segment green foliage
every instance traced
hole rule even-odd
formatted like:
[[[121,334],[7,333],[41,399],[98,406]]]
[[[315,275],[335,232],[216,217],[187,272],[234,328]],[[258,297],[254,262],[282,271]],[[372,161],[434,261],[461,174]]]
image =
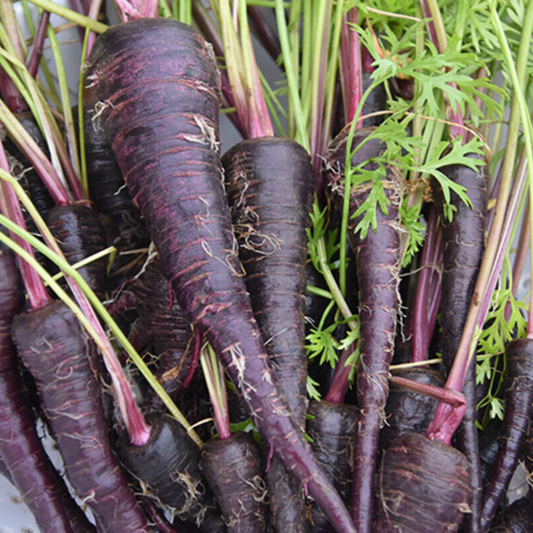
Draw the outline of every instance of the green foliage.
[[[527,322],[523,315],[526,306],[523,302],[515,300],[510,287],[495,291],[491,308],[479,337],[477,349],[476,384],[482,384],[489,381],[488,391],[486,395],[478,404],[478,409],[486,409],[484,420],[485,424],[490,419],[497,417],[503,419],[503,408],[499,394],[503,384],[504,372],[494,370],[500,368],[505,368],[505,361],[500,361],[504,354],[506,345],[513,339],[525,336],[527,326]]]

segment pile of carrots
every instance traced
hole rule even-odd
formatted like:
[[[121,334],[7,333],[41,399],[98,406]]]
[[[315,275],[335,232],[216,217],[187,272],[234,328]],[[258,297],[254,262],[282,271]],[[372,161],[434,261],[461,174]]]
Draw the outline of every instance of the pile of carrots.
[[[33,0],[41,9],[30,47],[20,39],[11,2],[0,10],[0,119],[6,130],[0,147],[0,468],[21,494],[42,532],[317,532],[388,533],[533,531],[530,490],[511,505],[507,490],[521,460],[533,472],[533,316],[517,293],[531,239],[527,185],[533,185],[533,127],[527,112],[533,1],[519,9],[489,0],[479,9],[430,0],[406,3],[404,13],[391,13],[385,0],[361,5],[346,0],[247,2],[243,0],[115,1],[119,23],[107,26],[98,0],[66,10],[47,0]],[[71,104],[49,12],[59,12],[79,27],[84,54],[77,111]],[[64,474],[60,474],[49,459],[35,428],[40,418],[63,458]],[[43,46],[55,48],[60,85],[41,81]],[[263,76],[255,56],[257,50],[271,55],[283,84],[279,90]],[[222,111],[243,139],[228,150],[219,134]],[[505,70],[503,88],[489,81],[488,68]]]

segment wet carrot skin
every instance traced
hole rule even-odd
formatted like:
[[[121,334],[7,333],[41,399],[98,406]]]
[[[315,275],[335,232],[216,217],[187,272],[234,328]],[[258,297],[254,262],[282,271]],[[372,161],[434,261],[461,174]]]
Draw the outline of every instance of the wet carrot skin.
[[[68,478],[77,493],[93,511],[99,524],[109,533],[138,533],[151,531],[146,517],[137,503],[130,487],[109,444],[107,427],[102,408],[100,387],[95,369],[97,362],[90,359],[88,345],[76,318],[63,302],[55,301],[41,308],[21,313],[13,322],[12,335],[20,357],[35,379],[45,415],[64,461]]]
[[[262,435],[282,461],[302,482],[327,511],[338,531],[354,531],[353,524],[339,496],[319,469],[302,432],[289,414],[270,368],[258,327],[254,319],[239,260],[228,207],[224,192],[218,147],[218,76],[211,49],[200,36],[177,22],[161,19],[143,19],[129,23],[128,35],[118,26],[108,30],[95,42],[87,70],[87,82],[101,106],[101,122],[112,145],[134,202],[140,207],[159,254],[164,271],[189,319],[211,344],[243,398]],[[128,66],[132,56],[137,64]]]

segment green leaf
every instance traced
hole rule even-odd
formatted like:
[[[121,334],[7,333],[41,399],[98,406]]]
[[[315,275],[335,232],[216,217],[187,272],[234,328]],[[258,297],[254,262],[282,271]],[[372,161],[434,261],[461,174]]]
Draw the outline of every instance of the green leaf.
[[[312,378],[308,375],[307,378],[306,385],[307,393],[308,397],[312,400],[320,401],[321,399],[321,395],[318,390],[319,383]]]

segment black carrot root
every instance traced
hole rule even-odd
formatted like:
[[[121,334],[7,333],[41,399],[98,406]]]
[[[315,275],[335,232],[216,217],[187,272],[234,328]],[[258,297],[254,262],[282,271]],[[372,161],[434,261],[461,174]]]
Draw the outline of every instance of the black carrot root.
[[[483,493],[483,509],[481,519],[482,530],[487,531],[506,493],[509,483],[518,463],[520,451],[528,432],[533,408],[533,339],[519,339],[511,342],[506,349],[506,356],[507,360],[505,384],[505,411],[502,431],[499,441],[499,449],[491,479],[485,487]]]
[[[380,434],[380,448],[387,449],[397,437],[407,432],[424,433],[433,418],[438,402],[434,398],[408,390],[393,383],[390,387],[386,408],[386,422]],[[434,370],[421,368],[396,370],[393,375],[428,385],[442,388],[444,381],[442,374]]]
[[[137,350],[142,351],[151,343],[158,360],[154,374],[167,393],[173,398],[183,389],[190,370],[193,347],[192,339],[193,335],[189,322],[180,306],[173,296],[167,280],[162,272],[158,260],[153,260],[146,265],[143,271],[127,289],[120,296],[114,307],[119,307],[121,302],[128,302],[121,310],[137,309],[138,317],[132,328],[130,338]],[[143,409],[146,413],[161,411],[163,407],[162,401],[150,387],[146,393]]]
[[[245,284],[222,182],[218,145],[218,116],[219,102],[218,75],[210,46],[188,26],[166,19],[143,19],[112,27],[98,38],[92,50],[87,71],[87,82],[100,105],[101,123],[112,145],[133,199],[139,205],[159,254],[162,267],[190,321],[200,331],[216,352],[232,381],[243,397],[260,432],[287,468],[297,476],[326,512],[338,531],[354,531],[353,524],[340,498],[320,469],[300,429],[291,416],[276,384],[252,310]]]
[[[310,158],[304,148],[292,140],[272,137],[263,137],[243,141],[228,151],[222,159],[231,213],[239,248],[239,256],[246,272],[246,286],[250,294],[254,316],[260,329],[274,373],[295,421],[304,429],[307,407],[306,390],[307,358],[304,346],[305,334],[304,312],[305,292],[306,229],[309,223],[313,186],[313,175]],[[305,531],[307,521],[301,485],[289,475],[278,460],[274,459],[271,463],[266,476],[274,522],[278,530],[290,532]]]
[[[57,241],[68,262],[72,265],[106,248],[107,245],[105,231],[96,213],[88,207],[81,205],[65,205],[52,208],[45,214],[45,220],[52,234]],[[108,258],[103,257],[78,269],[79,272],[96,294],[103,298],[106,288],[106,270]]]
[[[37,524],[42,532],[57,533],[88,533],[95,530],[71,497],[63,481],[48,458],[35,428],[35,420],[31,406],[28,402],[19,367],[9,333],[14,316],[19,312],[22,304],[22,290],[14,259],[9,252],[2,250],[0,254],[0,433],[0,455],[7,470],[7,476],[18,490],[27,506],[33,514]]]
[[[64,461],[67,476],[77,494],[93,510],[97,521],[107,533],[137,533],[150,531],[146,517],[138,505],[130,488],[109,445],[108,434],[100,400],[100,388],[89,355],[88,346],[76,317],[62,302],[53,302],[43,307],[24,312],[13,321],[12,336],[20,357],[35,379],[45,415]]]
[[[266,510],[266,504],[267,490],[262,475],[261,454],[251,433],[238,432],[225,439],[213,439],[205,443],[202,452],[202,469],[207,480],[220,505],[228,531],[234,533],[261,533],[267,531]]]
[[[121,221],[123,214],[129,214],[136,209],[128,192],[114,153],[105,133],[99,124],[97,115],[95,117],[94,104],[84,101],[84,126],[85,152],[87,164],[87,174],[90,197],[99,211]]]
[[[403,194],[402,180],[392,168],[388,168],[386,177],[383,181],[383,190],[390,204],[386,215],[378,206],[376,211],[377,221],[377,231],[370,229],[363,240],[354,230],[361,219],[361,215],[349,218],[349,232],[351,245],[355,253],[359,291],[360,339],[361,360],[357,376],[357,396],[360,413],[355,447],[352,513],[359,533],[368,533],[372,530],[374,485],[374,478],[378,448],[379,431],[385,416],[385,406],[388,394],[388,375],[390,362],[393,355],[399,297],[400,238],[401,228],[399,209]],[[344,193],[344,169],[348,127],[331,142],[326,159],[329,184],[334,200],[342,205]],[[361,145],[373,129],[363,128],[356,131],[353,139],[352,150],[361,144],[360,149],[356,152],[352,165],[356,167],[371,158],[379,156],[384,147],[376,137]],[[374,182],[365,182],[350,191],[350,214],[354,215],[367,198]],[[376,163],[366,164],[366,170],[376,170]]]
[[[533,514],[531,511],[533,507],[533,493],[530,489],[526,495],[522,499],[517,500],[507,507],[497,515],[494,521],[494,525],[490,529],[490,533],[531,533],[533,530]]]
[[[471,494],[468,466],[465,456],[457,450],[438,441],[433,441],[420,434],[406,433],[400,437],[384,452],[379,472],[377,494],[379,501],[376,522],[373,531],[381,533],[391,533],[400,531],[404,533],[449,533],[457,531],[465,513],[468,513]]]
[[[193,522],[204,532],[223,532],[225,529],[212,495],[207,488],[199,469],[200,451],[197,446],[189,437],[186,430],[174,419],[166,415],[157,415],[147,419],[152,426],[150,438],[142,447],[130,444],[128,437],[124,434],[117,444],[117,451],[121,460],[129,472],[144,483],[150,492],[156,496],[163,504],[171,508],[181,519]]]
[[[319,402],[311,401],[308,412],[311,416],[307,422],[307,433],[312,440],[311,445],[322,467],[333,482],[345,502],[349,502],[352,484],[353,460],[353,452],[358,416],[358,410],[356,406],[323,401]],[[320,509],[313,505],[311,510],[312,528],[313,533],[326,532],[331,531],[331,525]]]
[[[473,295],[476,279],[484,248],[486,219],[488,198],[485,170],[474,170],[462,165],[452,165],[441,169],[453,182],[464,187],[472,203],[472,208],[459,199],[455,193],[451,192],[451,203],[456,210],[451,221],[443,217],[442,226],[444,245],[444,260],[442,278],[441,316],[440,321],[442,331],[442,356],[445,367],[449,371],[458,348],[461,336]],[[473,493],[472,500],[472,514],[468,517],[470,531],[479,532],[482,501],[481,469],[479,460],[476,421],[475,364],[470,364],[463,389],[467,403],[467,410],[458,432],[458,446],[466,455],[470,469]],[[438,185],[434,190],[435,200],[440,213],[444,202],[442,191]]]
[[[480,434],[478,439],[480,460],[483,486],[487,484],[492,474],[498,453],[499,445],[499,438],[501,434],[503,425],[501,419],[491,419]],[[524,443],[524,448],[525,450],[526,443]]]

